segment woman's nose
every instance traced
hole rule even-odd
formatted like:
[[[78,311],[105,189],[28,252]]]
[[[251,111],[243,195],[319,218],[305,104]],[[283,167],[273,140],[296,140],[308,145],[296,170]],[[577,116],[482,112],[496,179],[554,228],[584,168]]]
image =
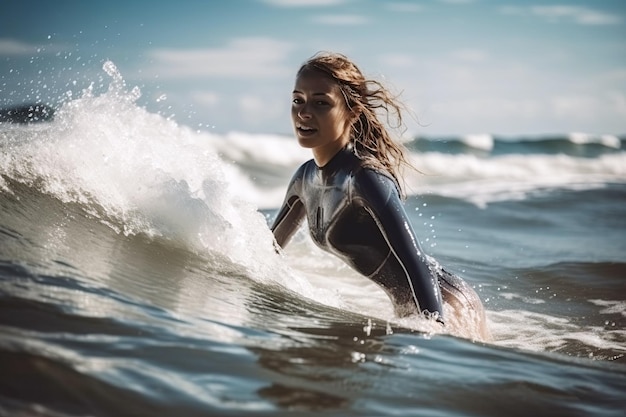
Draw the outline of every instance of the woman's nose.
[[[305,120],[310,118],[311,116],[311,112],[310,114],[309,108],[307,104],[303,104],[298,111],[298,113],[297,113],[299,118]]]

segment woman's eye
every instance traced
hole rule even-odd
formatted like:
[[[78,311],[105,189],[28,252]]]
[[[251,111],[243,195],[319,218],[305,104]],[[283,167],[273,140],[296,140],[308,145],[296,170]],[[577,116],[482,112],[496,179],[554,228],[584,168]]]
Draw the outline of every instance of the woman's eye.
[[[316,104],[320,106],[324,106],[329,104],[325,101],[317,101]]]
[[[294,98],[292,101],[293,104],[302,104],[303,102],[303,100],[299,98]]]

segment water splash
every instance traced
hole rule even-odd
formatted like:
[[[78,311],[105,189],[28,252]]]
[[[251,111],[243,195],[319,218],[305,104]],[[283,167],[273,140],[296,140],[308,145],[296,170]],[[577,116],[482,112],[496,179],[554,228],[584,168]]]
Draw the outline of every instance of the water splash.
[[[1,131],[0,174],[9,179],[30,185],[67,203],[80,203],[86,211],[125,235],[143,234],[175,241],[194,250],[211,254],[239,266],[244,273],[259,279],[287,275],[274,251],[271,234],[264,218],[252,203],[245,200],[236,187],[245,181],[236,169],[219,158],[206,136],[146,110],[135,103],[142,94],[137,86],[128,90],[123,77],[112,62],[106,61],[102,68],[111,79],[107,91],[96,95],[92,85],[78,98],[68,98],[58,111],[55,120],[42,127],[26,127]],[[7,181],[1,184],[6,193],[10,191]]]

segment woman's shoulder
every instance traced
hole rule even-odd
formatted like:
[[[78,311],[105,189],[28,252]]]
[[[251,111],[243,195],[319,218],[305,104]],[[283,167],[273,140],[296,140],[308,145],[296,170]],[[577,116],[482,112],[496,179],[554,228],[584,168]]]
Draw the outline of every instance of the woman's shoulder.
[[[366,161],[361,161],[357,169],[353,169],[353,176],[356,183],[363,182],[367,183],[373,181],[388,184],[386,183],[391,183],[395,186],[396,182],[393,176],[383,168],[377,166]]]
[[[399,188],[393,176],[384,170],[374,166],[370,166],[364,162],[358,169],[353,172],[352,184],[352,188],[356,196],[360,196],[367,199],[375,195],[379,196],[383,195],[388,198],[392,193],[399,197]]]

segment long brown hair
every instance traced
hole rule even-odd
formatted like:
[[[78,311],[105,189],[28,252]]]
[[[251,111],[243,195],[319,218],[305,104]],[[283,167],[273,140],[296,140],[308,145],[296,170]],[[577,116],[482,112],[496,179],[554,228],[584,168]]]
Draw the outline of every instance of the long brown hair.
[[[400,194],[404,197],[403,187],[401,186],[402,168],[411,166],[407,159],[404,146],[393,139],[385,125],[379,118],[379,113],[383,113],[386,117],[387,126],[396,129],[404,129],[402,113],[406,108],[384,85],[374,79],[366,79],[362,72],[352,61],[342,54],[326,52],[319,52],[304,63],[298,71],[298,75],[306,70],[316,70],[330,77],[339,85],[348,107],[358,117],[352,124],[350,141],[356,155],[362,159],[366,165],[385,172],[392,176],[398,187]]]

